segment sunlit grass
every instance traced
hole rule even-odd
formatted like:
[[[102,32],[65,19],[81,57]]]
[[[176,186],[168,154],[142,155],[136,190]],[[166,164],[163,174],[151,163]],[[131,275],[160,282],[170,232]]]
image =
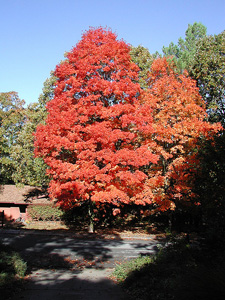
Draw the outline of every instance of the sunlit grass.
[[[142,256],[135,259],[127,261],[121,264],[117,264],[117,265],[112,275],[116,280],[118,282],[122,282],[134,271],[140,270],[142,268],[146,265],[151,263],[152,262],[152,258],[149,256]]]

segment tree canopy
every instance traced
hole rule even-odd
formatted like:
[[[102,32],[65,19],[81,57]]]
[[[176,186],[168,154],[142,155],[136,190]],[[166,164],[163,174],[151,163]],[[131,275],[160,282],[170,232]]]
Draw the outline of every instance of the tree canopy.
[[[196,23],[193,24],[189,24],[187,29],[185,33],[185,39],[184,39],[180,37],[177,44],[175,44],[171,42],[168,47],[163,47],[162,52],[163,50],[163,55],[167,57],[169,56],[173,56],[174,60],[175,63],[179,71],[180,72],[184,72],[182,71],[187,70],[189,71],[192,65],[194,57],[196,52],[197,42],[203,38],[204,37],[206,37],[207,28],[201,23],[194,22]]]
[[[224,60],[225,46],[225,35],[223,31],[221,34],[210,36],[206,35],[206,27],[200,23],[195,22],[193,25],[189,24],[185,34],[185,41],[181,37],[176,45],[172,41],[168,47],[163,47],[162,51],[164,56],[173,60],[177,68],[178,72],[182,73],[185,69],[188,71],[192,78],[196,80],[199,91],[205,102],[210,121],[215,122],[221,121],[224,127],[224,116],[225,112],[224,101],[224,68],[225,64]]]
[[[204,37],[197,44],[196,51],[191,68],[190,72],[192,77],[196,79],[201,94],[205,100],[210,117],[211,121],[220,121],[225,125],[225,102],[224,104],[225,96],[225,31],[221,32],[223,33],[217,35]]]
[[[152,116],[148,112],[148,106],[138,107],[138,97],[140,93],[140,86],[138,82],[138,66],[131,61],[130,48],[124,41],[119,41],[113,32],[98,28],[87,31],[82,37],[81,41],[66,55],[67,59],[56,67],[55,75],[58,79],[56,83],[55,96],[47,105],[48,114],[45,125],[38,126],[36,133],[35,149],[36,155],[42,156],[49,167],[48,172],[52,179],[50,183],[50,194],[52,198],[57,198],[60,204],[65,208],[87,201],[96,205],[100,203],[111,203],[116,206],[135,200],[137,194],[141,192],[147,175],[139,168],[152,163],[156,163],[158,158],[145,143],[141,143],[138,131],[146,134],[152,132]]]
[[[205,121],[206,115],[205,106],[194,81],[186,73],[182,74],[177,73],[175,66],[164,58],[155,60],[152,64],[146,80],[147,88],[141,89],[138,82],[140,69],[131,59],[129,46],[123,41],[119,41],[114,33],[103,28],[91,29],[83,34],[81,41],[66,55],[66,60],[57,66],[55,72],[56,80],[54,98],[46,104],[48,113],[46,124],[38,125],[35,137],[35,151],[36,155],[44,158],[51,180],[49,189],[51,197],[57,199],[61,206],[66,209],[84,203],[97,206],[108,203],[119,208],[125,204],[151,205],[159,210],[174,209],[178,202],[188,202],[194,195],[192,191],[192,180],[198,165],[197,154],[199,138],[210,139],[221,128],[219,124],[211,124]]]
[[[34,157],[34,133],[38,124],[44,123],[47,116],[46,104],[53,98],[54,92],[54,86],[55,78],[52,74],[44,83],[43,90],[39,97],[38,102],[31,104],[25,109],[26,121],[18,134],[17,143],[12,146],[12,152],[11,157],[13,161],[14,171],[12,176],[13,180],[16,184],[26,184],[36,186],[44,186],[48,185],[49,180],[46,174],[46,169],[47,167],[42,158],[38,157]]]
[[[25,121],[24,106],[24,101],[20,99],[16,92],[8,92],[6,93],[0,93],[0,182],[5,183],[12,182],[12,177],[14,169],[13,160],[11,159],[12,149],[17,142],[18,137],[19,133],[23,126]]]
[[[159,155],[160,158],[157,165],[152,166],[149,170],[148,179],[146,183],[146,193],[162,210],[174,207],[180,202],[188,203],[195,198],[192,186],[195,173],[199,168],[197,155],[200,149],[199,139],[212,139],[215,133],[222,128],[219,124],[211,124],[206,121],[206,113],[204,101],[200,95],[195,81],[189,77],[187,73],[181,74],[177,73],[175,65],[164,58],[159,58],[153,62],[148,79],[149,88],[143,92],[142,103],[148,103],[153,119],[153,134],[147,137],[155,154]]]
[[[151,65],[154,59],[152,55],[150,53],[148,49],[140,45],[137,47],[132,47],[130,53],[132,60],[135,64],[137,64],[140,70],[138,71],[139,81],[141,88],[145,88],[147,87],[147,83],[146,80],[148,76],[148,73],[151,67]]]

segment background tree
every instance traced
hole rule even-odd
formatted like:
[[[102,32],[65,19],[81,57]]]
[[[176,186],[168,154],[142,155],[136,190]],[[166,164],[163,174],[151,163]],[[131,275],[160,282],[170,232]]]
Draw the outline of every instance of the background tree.
[[[182,61],[180,70],[186,68],[189,72],[192,78],[196,80],[199,91],[204,100],[206,107],[208,120],[213,123],[220,121],[224,129],[225,123],[225,107],[224,103],[225,91],[225,34],[224,30],[221,34],[212,36],[206,36],[204,28],[199,28],[196,38],[189,38],[191,45],[194,40],[194,47],[189,47],[184,53],[181,46],[184,42],[179,40],[178,46],[171,44],[169,48],[164,48],[164,55],[174,55],[176,64],[179,66]],[[224,226],[223,202],[224,198],[224,174],[223,170],[224,162],[223,156],[224,142],[224,132],[214,136],[214,143],[202,140],[198,148],[199,149],[197,157],[199,163],[199,167],[196,171],[195,181],[192,185],[196,195],[198,195],[198,212],[200,211],[199,219],[203,218],[206,225],[208,237],[213,233],[213,235],[219,237],[218,240],[223,241],[222,237],[224,234],[223,230]]]
[[[197,47],[197,42],[206,36],[207,29],[203,24],[195,22],[193,25],[189,24],[187,29],[185,33],[185,39],[179,38],[178,43],[179,44],[174,44],[172,41],[168,47],[163,47],[162,52],[163,50],[163,56],[167,57],[172,56],[175,63],[178,69],[178,71],[182,73],[185,70],[190,71],[191,66],[192,66]]]
[[[199,157],[201,168],[197,175],[195,187],[196,191],[199,195],[200,210],[204,221],[206,233],[208,238],[217,239],[220,245],[224,242],[224,222],[225,218],[224,213],[224,197],[225,193],[224,188],[225,179],[224,168],[224,158],[225,140],[224,131],[215,137],[215,140],[213,145],[207,142],[202,144]],[[215,122],[220,121],[224,129],[225,123],[225,106],[224,104],[225,92],[225,30],[220,35],[208,36],[199,41],[197,45],[197,49],[191,71],[192,77],[196,79],[201,94],[205,101],[210,122]],[[215,245],[215,240],[210,242]]]
[[[193,25],[189,25],[185,35],[185,40],[180,38],[177,45],[172,43],[167,47],[163,47],[163,55],[167,57],[172,57],[172,58],[178,69],[178,71],[182,73],[185,68],[188,71],[192,78],[196,80],[201,95],[205,100],[207,111],[212,122],[216,122],[220,121],[224,126],[224,82],[225,54],[224,56],[225,48],[225,34],[223,31],[220,35],[208,36],[206,34],[206,27],[200,23],[195,22]]]
[[[45,125],[38,126],[36,133],[36,155],[43,157],[45,162],[49,167],[48,173],[51,177],[49,192],[51,197],[58,199],[59,203],[64,209],[87,203],[91,222],[93,218],[93,206],[97,207],[108,202],[114,206],[120,206],[137,200],[136,195],[142,191],[146,177],[144,172],[140,168],[151,163],[157,163],[157,155],[154,155],[145,143],[140,143],[138,131],[146,134],[152,131],[152,118],[148,111],[147,105],[140,107],[137,96],[140,92],[140,86],[137,82],[139,68],[131,61],[130,48],[124,41],[118,41],[114,33],[100,28],[91,29],[83,35],[81,40],[66,56],[66,60],[56,67],[55,75],[58,79],[56,83],[55,96],[47,105],[48,114]],[[90,222],[90,230],[93,230],[93,223]],[[143,199],[141,203],[146,203],[149,199]]]
[[[204,145],[202,145],[199,155],[199,159],[201,167],[198,172],[196,177],[195,188],[196,193],[199,195],[199,209],[201,213],[201,217],[204,223],[204,230],[206,231],[208,239],[214,239],[213,244],[215,245],[215,240],[220,243],[220,245],[224,244],[225,215],[225,146],[225,138],[224,134],[220,134],[217,136],[215,136],[213,144],[206,141]]]
[[[26,184],[36,186],[45,186],[48,184],[49,180],[46,174],[46,169],[47,167],[42,158],[38,157],[34,157],[34,133],[38,124],[44,123],[47,116],[46,104],[53,98],[54,94],[54,84],[56,79],[52,73],[50,78],[46,79],[44,83],[43,91],[39,98],[37,103],[30,104],[26,110],[26,121],[18,135],[17,143],[12,147],[12,152],[11,157],[13,160],[14,171],[12,177],[16,184]]]
[[[225,31],[218,35],[210,36],[205,37],[198,41],[195,55],[192,63],[191,70],[191,76],[197,80],[197,84],[199,88],[200,92],[204,99],[207,105],[208,112],[210,116],[210,120],[215,122],[217,121],[221,121],[224,127],[225,123],[225,102],[224,104],[225,96]]]
[[[14,167],[12,158],[11,158],[13,146],[17,143],[19,133],[23,127],[25,119],[24,102],[25,101],[21,100],[16,92],[9,92],[5,93],[0,93],[0,179],[1,183],[12,183],[12,175],[14,171]]]
[[[153,61],[153,57],[150,53],[148,49],[140,45],[137,47],[132,47],[130,53],[132,60],[135,64],[137,64],[140,69],[139,72],[139,83],[142,88],[147,88],[147,82],[146,82],[151,65]]]
[[[197,155],[201,148],[200,140],[211,139],[216,132],[221,128],[220,124],[211,124],[205,121],[206,113],[204,102],[199,93],[194,80],[186,74],[179,74],[174,71],[174,66],[163,57],[154,61],[151,67],[148,80],[149,88],[142,92],[142,103],[148,104],[153,117],[153,126],[154,132],[145,138],[149,141],[151,149],[154,149],[154,153],[160,157],[157,165],[151,165],[146,171],[148,178],[146,181],[146,188],[143,193],[143,197],[149,197],[159,210],[164,210],[171,209],[182,204],[194,203],[196,200],[194,192],[194,185],[195,175],[199,168],[199,160]]]

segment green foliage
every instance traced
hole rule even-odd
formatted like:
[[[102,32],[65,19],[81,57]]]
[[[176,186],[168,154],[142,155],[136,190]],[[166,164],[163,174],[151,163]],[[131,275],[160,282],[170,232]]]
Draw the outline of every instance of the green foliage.
[[[225,242],[224,235],[225,237],[225,137],[223,133],[215,138],[215,142],[213,146],[210,143],[206,142],[202,146],[200,155],[201,169],[198,174],[195,185],[196,192],[199,196],[199,208],[201,211],[202,218],[204,225],[206,233],[208,239],[210,238],[214,246],[217,241],[217,246]]]
[[[24,278],[27,268],[27,263],[22,260],[20,256],[17,252],[13,252],[12,258],[11,259],[15,272],[17,275],[18,276],[22,278],[23,276]]]
[[[34,139],[33,134],[38,124],[44,123],[47,113],[45,106],[48,101],[53,97],[55,77],[53,75],[45,81],[42,94],[40,95],[38,103],[30,104],[26,110],[23,106],[25,101],[20,100],[16,92],[0,93],[0,175],[0,179],[2,183],[9,183],[13,182],[17,184],[25,184],[37,186],[48,185],[48,178],[46,175],[46,166],[41,158],[35,158],[34,155],[34,145],[33,147]]]
[[[225,94],[225,30],[221,34],[212,36],[207,36],[199,40],[196,46],[196,51],[191,67],[191,76],[197,80],[198,85],[201,94],[205,100],[210,116],[211,121],[215,122],[220,121],[225,125],[225,106],[224,102]]]
[[[12,175],[14,171],[14,167],[13,162],[11,157],[13,150],[12,151],[13,146],[17,143],[19,133],[23,126],[25,121],[25,117],[23,105],[24,105],[24,101],[20,100],[16,92],[10,92],[6,93],[0,93],[0,179],[1,183],[7,183],[12,182]]]
[[[189,72],[193,79],[197,80],[197,84],[201,95],[204,99],[207,106],[208,112],[210,117],[210,121],[215,122],[221,121],[224,127],[225,121],[224,115],[225,113],[225,106],[224,102],[225,92],[225,36],[225,31],[218,35],[210,36],[206,35],[207,28],[200,23],[195,23],[192,25],[189,24],[185,34],[185,39],[180,38],[176,45],[172,41],[168,47],[163,47],[163,56],[171,56],[177,67],[178,71],[182,73],[185,69]]]
[[[49,204],[47,205],[30,205],[28,208],[28,214],[31,219],[37,221],[57,221],[61,220],[63,213],[61,209],[53,204]]]
[[[112,276],[116,278],[117,282],[122,282],[133,272],[139,270],[144,267],[144,266],[153,262],[153,258],[148,256],[141,256],[135,259],[131,260],[130,260],[124,263],[116,265],[116,267],[112,275]]]
[[[42,158],[34,157],[34,137],[33,133],[35,132],[36,128],[40,123],[44,123],[47,116],[46,103],[51,100],[54,94],[54,84],[56,79],[52,74],[44,83],[43,91],[39,98],[38,103],[34,103],[28,106],[26,110],[26,114],[27,120],[18,136],[17,142],[12,148],[12,153],[11,157],[13,161],[14,168],[13,179],[16,184],[26,184],[34,186],[39,186],[48,185],[49,180],[46,175],[46,171],[47,167]]]
[[[55,83],[57,78],[54,75],[52,71],[50,74],[50,77],[46,79],[43,85],[42,93],[39,97],[38,101],[39,107],[43,109],[43,116],[45,113],[45,118],[47,115],[46,104],[54,97],[54,93]],[[43,122],[43,118],[41,117],[37,123]]]
[[[13,151],[11,157],[13,161],[13,165],[15,170],[12,176],[13,180],[16,184],[25,184],[33,186],[44,186],[48,184],[48,178],[46,175],[46,166],[42,158],[34,158],[33,133],[33,125],[31,122],[27,122],[24,126],[18,137],[18,143],[13,147]]]
[[[175,64],[177,65],[178,70],[182,73],[185,69],[189,71],[193,63],[194,57],[195,57],[196,49],[197,42],[206,36],[206,32],[207,30],[205,26],[203,24],[195,22],[193,25],[189,24],[187,29],[185,33],[185,39],[179,38],[178,43],[176,46],[172,41],[168,47],[163,47],[162,51],[164,56],[173,56]]]
[[[15,290],[15,283],[19,278],[23,278],[25,276],[27,268],[27,264],[22,259],[19,254],[11,249],[7,246],[7,247],[1,244],[0,245],[0,283],[1,295],[5,300],[8,295],[11,289],[14,290]],[[6,295],[5,293],[5,289],[7,289]],[[12,285],[13,285],[13,289],[12,289]]]
[[[144,46],[139,45],[138,47],[132,47],[130,53],[132,60],[135,64],[137,64],[140,69],[139,74],[139,83],[142,88],[147,88],[148,86],[146,81],[148,76],[148,73],[151,67],[151,65],[153,61],[153,56],[150,54],[148,49],[143,47]]]

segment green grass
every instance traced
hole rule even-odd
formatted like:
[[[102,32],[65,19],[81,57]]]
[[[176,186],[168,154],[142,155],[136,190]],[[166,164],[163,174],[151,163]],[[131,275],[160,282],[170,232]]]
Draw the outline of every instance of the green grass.
[[[144,266],[151,263],[152,262],[152,258],[148,256],[142,256],[135,259],[131,260],[119,265],[117,265],[113,273],[113,277],[117,279],[115,280],[120,283],[124,281],[133,271],[141,270]]]
[[[11,292],[17,287],[21,284],[26,272],[27,268],[27,264],[22,259],[18,253],[14,251],[10,248],[1,244],[0,245],[0,290],[1,296],[5,299],[10,296]]]
[[[182,240],[175,241],[165,248],[161,249],[157,255],[150,257],[141,257],[135,260],[127,262],[116,267],[112,275],[117,282],[122,286],[129,296],[129,299],[142,300],[190,300],[213,300],[225,300],[225,258],[224,253],[218,256],[212,256],[208,253],[196,248],[191,247]]]

